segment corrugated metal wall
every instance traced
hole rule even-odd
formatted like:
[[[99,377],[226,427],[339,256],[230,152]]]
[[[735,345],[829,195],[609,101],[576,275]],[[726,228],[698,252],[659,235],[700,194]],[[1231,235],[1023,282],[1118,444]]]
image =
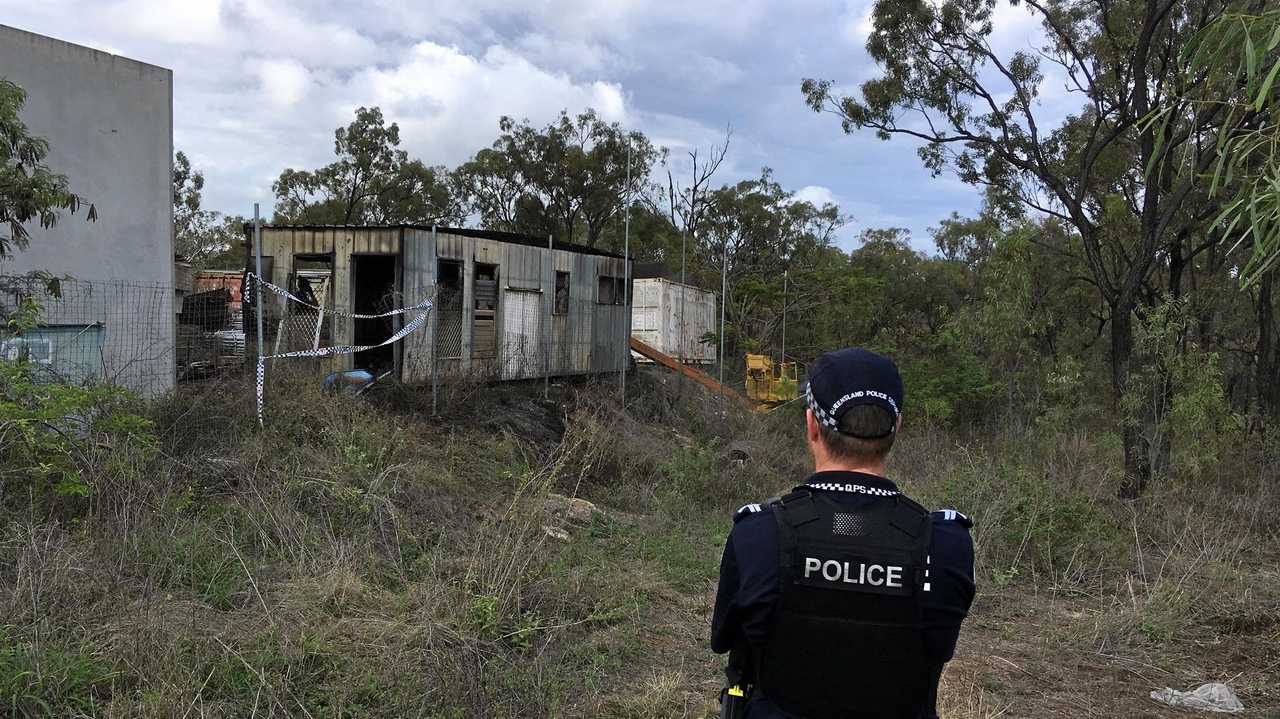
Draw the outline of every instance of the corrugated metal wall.
[[[713,333],[717,330],[716,295],[709,291],[660,278],[638,280],[635,283],[635,298],[632,310],[633,332],[636,337],[665,353],[686,362],[697,363],[713,363],[716,358],[716,347],[700,341],[708,332]],[[682,331],[681,324],[682,290],[684,306]]]
[[[406,303],[416,303],[427,297],[436,302],[436,237],[432,231],[411,228],[404,231],[402,288]],[[401,364],[401,377],[407,382],[429,382],[431,378],[432,349],[439,326],[439,315],[434,312],[430,320],[424,328],[405,337]]]
[[[399,255],[401,251],[401,236],[407,230],[397,227],[344,227],[316,228],[286,227],[263,227],[262,238],[264,260],[270,256],[269,281],[278,286],[288,288],[295,273],[296,258],[300,255],[325,256],[332,258],[332,275],[329,308],[352,312],[352,256],[362,254]],[[289,336],[282,331],[291,318],[289,305],[282,298],[272,297],[267,299],[266,316],[271,322],[263,329],[268,342],[268,354],[304,348],[286,346],[274,340]],[[338,345],[349,345],[354,343],[354,327],[350,318],[330,314],[326,319],[330,326],[333,342]],[[351,369],[354,365],[354,356],[347,353],[317,361],[328,371]]]
[[[420,228],[350,228],[264,227],[263,232],[264,255],[270,257],[270,282],[288,288],[297,255],[320,255],[333,257],[332,307],[349,311],[352,306],[352,256],[360,254],[401,254],[401,291],[406,305],[428,297],[440,305],[426,328],[405,338],[400,355],[401,376],[408,382],[430,382],[435,362],[441,377],[466,373],[510,379],[540,377],[549,370],[553,376],[619,371],[626,356],[631,314],[627,305],[599,303],[599,277],[625,277],[624,259],[467,236]],[[494,354],[476,345],[476,264],[497,265],[497,306],[492,327],[497,346]],[[452,303],[440,295],[437,274],[440,259],[462,262],[461,300]],[[448,330],[461,333],[460,350],[456,356],[431,356],[437,335]],[[566,312],[554,315],[555,272],[569,272],[569,289]],[[354,335],[350,319],[328,316],[334,343],[351,344]],[[326,369],[351,369],[354,356],[344,355],[325,361]],[[268,318],[277,317],[284,311],[283,301],[268,307]],[[487,333],[489,327],[482,321],[480,330]]]

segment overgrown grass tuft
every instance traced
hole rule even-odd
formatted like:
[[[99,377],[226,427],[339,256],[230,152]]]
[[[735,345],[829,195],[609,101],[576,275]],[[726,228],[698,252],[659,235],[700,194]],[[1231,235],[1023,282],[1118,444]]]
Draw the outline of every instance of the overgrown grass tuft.
[[[16,716],[605,717],[704,716],[713,709],[719,662],[704,649],[717,564],[734,508],[787,490],[807,473],[798,405],[750,416],[662,373],[637,373],[626,409],[617,405],[614,385],[563,382],[544,401],[540,386],[473,386],[434,419],[419,390],[390,386],[361,398],[321,395],[312,377],[277,372],[268,395],[269,424],[260,431],[253,419],[252,386],[240,380],[186,388],[176,397],[145,409],[146,434],[85,437],[78,467],[88,495],[33,502],[6,484],[0,538],[0,700]],[[1080,619],[1053,635],[1064,645],[1147,652],[1192,637],[1266,635],[1278,626],[1276,458],[1248,439],[1215,481],[1170,478],[1137,505],[1115,501],[1115,447],[1083,431],[965,438],[917,427],[904,435],[890,471],[912,495],[933,506],[954,506],[974,516],[982,607],[1024,593],[1078,602]],[[959,716],[986,716],[1000,693],[972,677],[950,681]],[[551,493],[590,500],[598,508],[585,519],[549,510]]]

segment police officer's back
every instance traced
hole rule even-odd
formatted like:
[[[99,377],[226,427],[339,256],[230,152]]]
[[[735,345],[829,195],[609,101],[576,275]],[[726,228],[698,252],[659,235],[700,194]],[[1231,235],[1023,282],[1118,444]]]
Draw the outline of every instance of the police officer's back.
[[[951,509],[931,513],[901,494],[884,475],[885,459],[901,426],[902,382],[891,360],[865,350],[847,349],[822,356],[812,367],[807,391],[806,433],[816,470],[807,482],[784,496],[739,509],[723,556],[712,630],[712,650],[731,653],[731,671],[741,673],[752,690],[746,713],[750,719],[864,717],[912,719],[936,717],[936,688],[944,665],[951,658],[960,627],[973,598],[973,554],[967,517]]]

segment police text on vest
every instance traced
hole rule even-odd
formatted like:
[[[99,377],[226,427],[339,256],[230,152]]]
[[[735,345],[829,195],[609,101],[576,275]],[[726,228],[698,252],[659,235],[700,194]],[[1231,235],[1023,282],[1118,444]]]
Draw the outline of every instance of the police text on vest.
[[[834,560],[823,560],[812,557],[805,557],[804,576],[807,580],[815,572],[820,574],[823,579],[833,582],[841,582],[850,584],[901,588],[904,568],[899,566],[860,563],[856,564]]]

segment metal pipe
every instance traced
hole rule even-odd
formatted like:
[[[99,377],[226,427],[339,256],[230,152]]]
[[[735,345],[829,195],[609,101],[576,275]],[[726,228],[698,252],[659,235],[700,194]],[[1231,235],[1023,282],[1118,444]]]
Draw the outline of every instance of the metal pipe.
[[[542,317],[546,324],[544,359],[544,400],[549,399],[549,383],[552,346],[552,322],[551,317],[554,306],[555,297],[554,284],[554,256],[553,235],[548,235],[548,262],[551,267],[551,279],[552,283],[548,306]]]
[[[631,143],[628,137],[627,152],[627,199],[624,209],[624,285],[623,289],[624,297],[623,337],[620,376],[620,401],[625,407],[626,395],[626,376],[630,354],[629,343],[631,318],[630,291],[630,283],[631,261],[629,251],[629,224],[630,218],[629,211],[632,199],[631,176]]]
[[[785,352],[786,344],[786,322],[787,300],[788,269],[784,269],[783,306],[782,311],[781,336],[781,351],[780,362],[786,363],[786,356]]]
[[[724,243],[722,255],[722,288],[720,322],[720,357],[719,380],[723,394],[724,384],[725,346],[725,309],[727,302],[727,248],[728,242],[726,238]]]
[[[256,312],[256,322],[258,353],[259,362],[264,355],[264,323],[263,316],[264,308],[262,302],[263,298],[262,289],[262,253],[261,230],[259,203],[254,203],[254,238],[256,261],[255,275],[256,279],[254,300]]]
[[[430,356],[432,364],[432,417],[438,416],[439,374],[438,357],[440,297],[439,286],[439,264],[438,259],[433,270],[433,301],[431,319],[431,340],[432,344]],[[438,245],[437,225],[432,225],[432,253],[436,258],[439,254]]]
[[[679,339],[675,355],[677,360],[683,363],[685,359],[685,298],[686,276],[686,250],[688,233],[686,229],[682,234],[681,290],[680,301],[679,324]]]

